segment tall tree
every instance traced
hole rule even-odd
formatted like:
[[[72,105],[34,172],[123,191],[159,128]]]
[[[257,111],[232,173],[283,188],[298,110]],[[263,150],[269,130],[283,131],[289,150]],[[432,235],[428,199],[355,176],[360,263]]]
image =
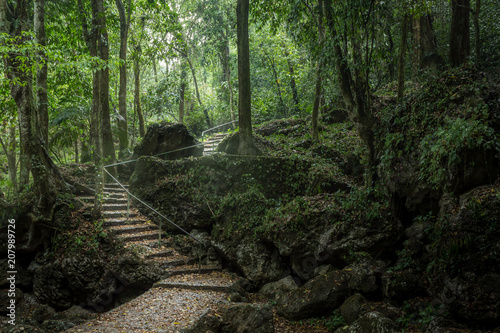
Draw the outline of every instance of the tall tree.
[[[397,92],[398,102],[401,103],[403,102],[404,93],[405,75],[406,53],[407,44],[408,22],[408,16],[404,15],[402,19],[401,30],[401,37],[399,50],[398,61],[398,88]]]
[[[103,0],[96,0],[97,2],[99,34],[98,39],[99,56],[103,63],[99,76],[99,88],[100,94],[99,98],[100,106],[100,116],[102,140],[102,152],[106,164],[114,164],[116,160],[111,125],[110,115],[109,92],[109,41],[107,29],[106,16]],[[109,171],[116,176],[116,168],[111,168]]]
[[[369,80],[371,64],[373,57],[374,19],[375,1],[356,1],[338,9],[333,6],[332,0],[324,0],[328,26],[333,44],[333,51],[340,89],[350,118],[356,126],[359,135],[367,148],[367,159],[370,169],[375,164],[374,141],[372,106]],[[347,21],[339,22],[334,14],[334,9],[343,10],[342,16],[347,16]],[[352,46],[350,50],[343,47],[342,42],[348,40]],[[367,181],[371,186],[372,182],[371,176],[373,175],[371,170]],[[347,53],[351,53],[351,62]]]
[[[45,0],[35,0],[34,5],[34,23],[35,41],[37,45],[37,50],[38,60],[40,63],[36,77],[37,116],[40,130],[40,135],[45,146],[48,147],[49,142],[48,135],[48,127],[49,119],[48,110],[47,77],[48,69],[44,49],[46,45],[45,18]]]
[[[249,0],[238,0],[237,5],[237,36],[238,58],[239,100],[239,144],[238,153],[241,155],[256,155],[260,154],[253,141],[251,113],[251,96],[250,73],[250,54],[248,29],[249,7]]]
[[[31,167],[31,172],[33,176],[33,187],[35,194],[38,198],[34,208],[41,220],[51,218],[52,210],[56,202],[56,198],[59,193],[67,190],[63,179],[44,146],[39,132],[33,93],[32,71],[33,59],[27,54],[16,50],[26,48],[30,43],[29,37],[25,32],[29,31],[30,23],[28,16],[29,7],[27,0],[20,0],[10,4],[12,11],[8,9],[6,0],[0,0],[0,20],[3,24],[0,28],[0,32],[9,33],[11,38],[8,46],[10,50],[4,59],[7,77],[10,81],[11,95],[17,106],[18,112],[22,155]],[[26,170],[20,174],[25,177]],[[10,16],[6,15],[9,10]]]
[[[470,0],[451,0],[451,6],[452,16],[450,33],[449,58],[451,66],[456,67],[462,65],[470,54],[470,34],[469,30],[470,24],[469,20],[470,14]]]
[[[315,94],[312,113],[312,141],[319,141],[319,136],[318,123],[320,103],[321,99],[322,83],[322,62],[321,55],[317,61],[316,74],[316,79]],[[317,10],[318,14],[318,43],[321,49],[323,48],[324,38],[323,13],[324,11],[323,0],[318,0]]]
[[[185,102],[186,79],[187,75],[186,70],[186,65],[184,61],[181,64],[180,86],[179,93],[179,123],[184,124]]]
[[[126,17],[124,6],[122,0],[114,0],[119,14],[120,22],[120,59],[122,63],[120,67],[120,76],[119,99],[119,111],[121,118],[118,123],[120,150],[128,148],[129,141],[128,136],[127,107],[126,99],[127,93],[127,52],[128,32],[130,23],[131,11],[131,0],[128,1],[128,12]]]

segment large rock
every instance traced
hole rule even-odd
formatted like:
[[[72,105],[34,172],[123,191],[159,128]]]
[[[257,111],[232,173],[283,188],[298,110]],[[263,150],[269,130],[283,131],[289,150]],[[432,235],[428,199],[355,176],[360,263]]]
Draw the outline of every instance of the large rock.
[[[412,269],[407,269],[407,270],[388,272],[383,275],[382,279],[384,296],[392,302],[399,305],[403,303],[403,301],[416,297],[428,295],[424,286],[424,279],[420,273]]]
[[[237,242],[231,242],[219,243],[214,241],[213,245],[216,250],[242,273],[250,282],[259,287],[271,281],[275,281],[282,276],[285,270],[284,264],[281,261],[278,251],[258,242],[253,241],[249,238],[245,238]]]
[[[368,301],[360,294],[355,294],[347,299],[340,308],[340,312],[342,316],[345,320],[347,324],[351,324],[356,321],[359,317],[362,310],[362,306]]]
[[[291,275],[288,276],[280,280],[273,282],[271,282],[263,286],[259,291],[259,293],[271,299],[274,299],[286,293],[297,289],[298,287]]]
[[[221,329],[221,333],[270,333],[274,332],[273,317],[273,311],[272,306],[268,305],[244,304],[236,304],[223,309],[223,321]]]
[[[336,330],[335,333],[398,333],[402,331],[395,322],[388,318],[377,312],[369,312],[357,320],[350,326],[341,328]]]
[[[162,123],[160,124],[154,124],[148,127],[147,133],[140,144],[134,148],[134,154],[132,159],[136,159],[142,156],[151,156],[173,151],[178,150],[167,154],[162,158],[171,160],[184,157],[197,156],[202,156],[203,152],[203,146],[192,147],[198,144],[194,137],[190,134],[185,125],[181,124],[176,124]]]
[[[33,292],[40,302],[45,303],[59,310],[67,309],[76,304],[97,312],[108,310],[116,305],[116,302],[123,303],[132,297],[131,293],[136,295],[146,290],[161,277],[161,269],[155,266],[143,265],[139,260],[129,256],[124,256],[118,259],[116,263],[109,264],[101,260],[83,256],[75,256],[56,260],[49,263],[40,264],[33,268],[34,274]]]
[[[362,259],[348,266],[344,270],[348,275],[348,283],[350,288],[366,295],[377,295],[380,291],[380,279],[385,265],[383,261],[377,261],[367,257],[363,257]]]
[[[347,278],[344,272],[340,271],[333,271],[326,274],[315,277],[296,290],[287,293],[278,298],[277,309],[278,314],[286,318],[293,320],[297,320],[312,317],[316,317],[330,313],[334,310],[341,306],[350,293],[347,282]]]
[[[487,329],[500,326],[500,289],[497,284],[500,279],[500,244],[498,240],[500,236],[500,225],[499,221],[500,211],[500,184],[479,187],[461,196],[459,200],[451,198],[444,198],[440,201],[441,206],[440,217],[435,228],[435,237],[431,251],[432,259],[434,263],[427,276],[430,283],[430,294],[437,296],[457,321],[466,321]]]

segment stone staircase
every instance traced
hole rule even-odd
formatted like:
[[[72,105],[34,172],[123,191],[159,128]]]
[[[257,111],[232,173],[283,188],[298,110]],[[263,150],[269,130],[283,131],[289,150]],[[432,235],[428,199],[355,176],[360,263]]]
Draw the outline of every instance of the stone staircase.
[[[159,228],[136,210],[127,200],[127,193],[119,184],[105,184],[104,189],[104,200],[102,208],[102,215],[105,227],[118,238],[124,242],[125,248],[135,251],[146,261],[156,261],[164,270],[163,279],[155,283],[151,289],[135,299],[116,308],[96,319],[75,327],[65,332],[119,332],[126,331],[135,332],[137,327],[142,327],[144,322],[152,323],[154,332],[177,332],[182,328],[189,327],[204,313],[211,307],[226,299],[239,278],[234,274],[222,272],[220,265],[199,265],[197,259],[184,256],[178,253],[172,246],[172,240],[163,233],[159,243]],[[165,321],[155,322],[156,318],[152,318],[149,310],[141,310],[142,304],[147,304],[148,308],[160,307],[163,318],[177,318],[174,327],[162,328],[169,323]],[[82,201],[93,202],[94,197],[79,197]],[[187,301],[193,299],[201,300],[187,306]],[[130,312],[135,310],[135,315],[131,317]]]
[[[227,133],[219,133],[209,138],[203,143],[204,145],[204,155],[210,155],[216,152],[216,149],[218,145],[227,135]]]

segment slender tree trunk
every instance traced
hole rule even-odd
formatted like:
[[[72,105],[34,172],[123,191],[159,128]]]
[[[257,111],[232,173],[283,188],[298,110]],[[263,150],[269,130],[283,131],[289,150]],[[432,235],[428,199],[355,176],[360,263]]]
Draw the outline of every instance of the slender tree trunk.
[[[298,112],[298,106],[299,102],[298,97],[298,92],[296,86],[296,82],[293,64],[290,58],[290,55],[286,47],[285,43],[283,43],[284,53],[285,58],[286,58],[290,76],[290,88],[292,92],[293,104],[292,108],[293,112]]]
[[[452,16],[450,35],[450,45],[449,56],[451,67],[457,67],[464,64],[470,54],[470,35],[469,30],[470,22],[469,24],[470,8],[470,0],[451,0]]]
[[[153,67],[154,80],[157,85],[158,82],[158,78],[156,62],[156,59],[153,55],[151,59]]]
[[[120,19],[120,59],[123,63],[120,67],[120,72],[119,103],[119,111],[121,118],[118,124],[119,139],[120,145],[120,150],[128,149],[129,140],[128,136],[127,105],[126,101],[127,91],[127,48],[128,34],[131,12],[131,0],[128,1],[128,18],[125,17],[125,9],[122,0],[115,0],[116,6],[118,10]]]
[[[249,0],[237,0],[237,35],[238,57],[239,99],[239,144],[238,153],[241,155],[256,155],[260,154],[253,141],[251,113],[251,91],[250,68],[248,24],[249,10]]]
[[[134,98],[134,103],[135,111],[137,115],[139,122],[139,133],[140,137],[144,137],[145,135],[145,123],[143,114],[142,109],[140,97],[140,67],[139,60],[135,58],[134,65],[134,77],[135,81]],[[141,51],[139,50],[139,55]]]
[[[43,141],[43,143],[47,148],[49,143],[48,138],[48,121],[49,123],[48,108],[47,81],[47,65],[45,57],[45,53],[42,48],[46,46],[45,19],[45,0],[36,0],[34,4],[34,14],[35,42],[40,48],[37,53],[38,59],[41,63],[40,67],[38,69],[36,79],[37,112],[38,121],[40,130],[40,135]]]
[[[401,103],[403,102],[404,93],[405,77],[406,47],[407,41],[408,21],[408,17],[405,15],[402,20],[401,37],[399,52],[398,63],[398,102]]]
[[[17,145],[16,140],[16,128],[14,124],[9,124],[6,122],[4,122],[4,125],[9,127],[9,139],[6,144],[0,137],[0,143],[2,147],[7,158],[8,166],[9,179],[12,185],[14,192],[17,191],[17,168],[16,161],[17,163],[16,148]]]
[[[106,16],[104,7],[103,0],[97,0],[98,6],[98,14],[100,35],[98,39],[99,56],[106,65],[103,69],[100,70],[100,80],[99,84],[100,94],[100,106],[102,145],[102,152],[105,164],[114,164],[116,160],[111,126],[109,98],[109,69],[108,65],[109,59],[109,43],[106,20]],[[107,170],[116,176],[116,168],[112,167]]]
[[[475,0],[475,9],[473,13],[474,28],[475,38],[475,46],[476,62],[480,64],[481,62],[481,41],[480,28],[479,17],[481,10],[481,0]]]
[[[420,65],[422,61],[422,52],[423,50],[422,45],[421,22],[421,16],[411,18],[412,26],[412,39],[413,43],[412,45],[413,49],[412,54],[412,67],[413,81],[417,81],[418,74],[420,69]]]
[[[186,75],[185,63],[181,63],[181,78],[179,96],[179,123],[183,124],[184,122],[185,99],[186,79],[187,73]]]
[[[77,138],[75,141],[75,163],[78,164],[80,159],[79,158],[79,141],[81,141]]]
[[[362,53],[361,45],[356,41],[352,42],[353,47],[354,71],[355,75],[353,79],[347,58],[340,44],[334,20],[332,2],[331,0],[325,0],[327,21],[331,36],[334,43],[333,48],[337,70],[340,89],[350,118],[356,126],[358,134],[367,148],[367,159],[370,170],[374,166],[375,162],[373,135],[373,117],[371,111],[371,103],[369,85],[367,80],[366,69],[361,63]],[[371,174],[367,182],[370,186],[373,185]]]
[[[279,78],[277,73],[274,58],[273,60],[263,48],[263,50],[264,54],[268,60],[270,66],[273,73],[277,90],[277,96],[279,100],[280,106],[280,110],[281,112],[285,112],[285,105],[282,96],[281,88]]]
[[[230,111],[231,121],[235,122],[234,103],[234,97],[232,85],[231,80],[231,71],[229,61],[229,54],[230,56],[229,49],[229,45],[227,41],[226,41],[222,51],[222,63],[226,82],[227,81],[229,96],[229,105]],[[227,38],[228,30],[226,26],[226,39],[227,39]],[[233,128],[236,128],[235,124],[233,124]]]
[[[321,59],[317,59],[316,77],[316,81],[315,94],[312,113],[312,141],[319,141],[318,118],[319,120],[319,108],[321,99],[322,83],[322,63]],[[321,48],[322,48],[324,40],[323,11],[323,0],[318,0],[318,42]]]
[[[186,54],[185,58],[187,61],[190,68],[192,74],[195,87],[196,96],[200,106],[203,110],[205,117],[208,128],[212,127],[209,116],[208,111],[204,106],[201,100],[201,98],[199,92],[197,80],[194,68],[191,61],[190,60]]]

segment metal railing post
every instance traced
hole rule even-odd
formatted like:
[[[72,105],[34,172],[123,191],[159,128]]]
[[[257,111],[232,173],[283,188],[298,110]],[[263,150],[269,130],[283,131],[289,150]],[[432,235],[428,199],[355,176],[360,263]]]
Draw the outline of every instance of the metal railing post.
[[[130,212],[130,197],[127,191],[127,213],[126,218],[127,222],[129,220]]]

